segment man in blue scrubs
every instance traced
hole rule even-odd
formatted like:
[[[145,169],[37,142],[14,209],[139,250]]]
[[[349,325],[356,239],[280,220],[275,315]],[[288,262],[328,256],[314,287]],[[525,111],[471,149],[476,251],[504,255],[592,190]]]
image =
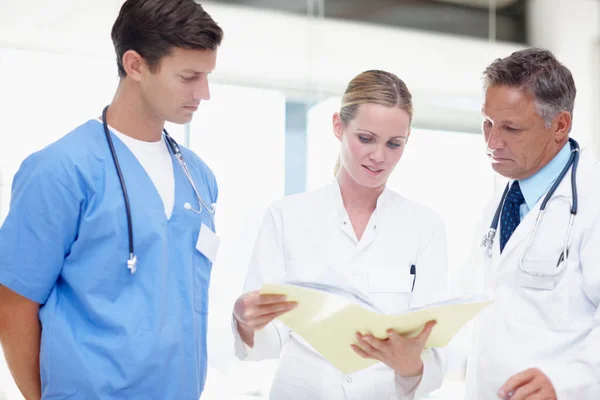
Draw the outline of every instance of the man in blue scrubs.
[[[126,0],[112,29],[120,82],[104,119],[97,115],[56,142],[27,158],[14,178],[10,212],[0,230],[0,339],[10,371],[26,400],[51,399],[198,399],[204,387],[207,366],[206,337],[208,284],[218,242],[214,232],[214,204],[217,200],[217,185],[213,174],[200,158],[185,148],[180,149],[190,176],[174,154],[162,133],[165,122],[188,123],[201,102],[210,98],[207,76],[214,68],[223,31],[194,0]],[[129,262],[130,256],[128,222],[121,183],[106,134],[111,139],[127,191],[130,207],[136,268]]]

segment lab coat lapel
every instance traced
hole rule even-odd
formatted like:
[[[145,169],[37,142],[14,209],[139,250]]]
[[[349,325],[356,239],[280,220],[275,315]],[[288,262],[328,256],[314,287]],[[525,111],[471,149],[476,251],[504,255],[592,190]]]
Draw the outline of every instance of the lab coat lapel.
[[[497,248],[498,254],[498,263],[503,263],[501,262],[522,246],[519,246],[525,239],[529,237],[533,230],[535,223],[543,197],[536,204],[533,209],[529,211],[523,220],[519,224],[506,244],[501,254],[499,250],[499,239],[498,242]]]
[[[492,253],[491,258],[488,254],[488,249],[482,246],[483,236],[487,234],[497,208],[501,200],[501,193],[498,193],[488,204],[484,210],[483,214],[483,218],[480,224],[484,228],[479,231],[480,235],[476,238],[478,239],[476,251],[477,257],[474,257],[476,270],[475,273],[476,291],[484,290],[486,293],[490,293],[491,288],[491,284],[494,280],[496,267],[499,259],[499,232],[497,232],[492,246]],[[482,268],[479,267],[478,259],[481,261]]]
[[[477,272],[475,278],[477,291],[487,286],[486,282],[493,273],[498,260],[499,252],[498,244],[499,242],[499,226],[493,241],[491,257],[489,254],[488,248],[483,246],[484,237],[488,234],[490,228],[496,211],[502,199],[502,194],[504,190],[504,185],[501,192],[497,191],[484,208],[481,215],[481,219],[478,224],[477,233],[474,244],[474,253],[471,260],[477,265],[475,266]]]

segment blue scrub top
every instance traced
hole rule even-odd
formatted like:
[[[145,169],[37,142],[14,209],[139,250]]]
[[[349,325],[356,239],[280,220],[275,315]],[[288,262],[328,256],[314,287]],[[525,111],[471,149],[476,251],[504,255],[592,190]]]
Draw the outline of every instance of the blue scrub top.
[[[198,201],[178,162],[173,158],[175,185],[175,204],[170,221],[166,217],[162,201],[150,178],[129,149],[111,133],[127,187],[131,206],[135,248],[138,259],[137,272],[132,275],[126,265],[129,253],[125,207],[119,180],[101,123],[91,119],[60,140],[26,159],[14,179],[10,211],[0,231],[0,284],[42,305],[39,314],[42,330],[40,359],[43,399],[189,399],[198,400],[204,386],[207,364],[206,342],[208,297],[211,262],[195,248],[202,222],[214,231],[214,220],[207,211],[197,214],[182,207],[187,202],[197,209]],[[207,205],[217,201],[217,184],[212,172],[194,153],[182,147],[182,152],[198,190]]]

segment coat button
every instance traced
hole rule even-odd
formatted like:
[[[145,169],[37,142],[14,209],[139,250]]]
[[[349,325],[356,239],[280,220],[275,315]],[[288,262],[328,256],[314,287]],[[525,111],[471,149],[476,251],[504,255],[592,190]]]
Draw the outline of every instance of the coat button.
[[[347,380],[348,383],[352,383],[352,378],[348,377]]]

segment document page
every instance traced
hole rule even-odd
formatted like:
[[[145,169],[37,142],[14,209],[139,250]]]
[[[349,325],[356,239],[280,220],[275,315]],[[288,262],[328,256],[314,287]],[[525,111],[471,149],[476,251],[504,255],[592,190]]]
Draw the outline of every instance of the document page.
[[[405,337],[413,337],[419,334],[427,322],[433,320],[438,321],[426,344],[426,348],[445,347],[455,334],[480,311],[492,302],[485,295],[454,298],[413,309],[397,315],[385,315],[378,311],[363,294],[348,289],[315,283],[290,282],[283,284],[264,284],[260,291],[264,294],[285,294],[288,301],[297,301],[299,307],[277,318],[303,338],[326,359],[344,373],[351,373],[375,364],[376,360],[364,359],[356,354],[351,348],[351,344],[355,343],[355,333],[370,334],[381,339],[388,338],[387,329],[393,329]]]

